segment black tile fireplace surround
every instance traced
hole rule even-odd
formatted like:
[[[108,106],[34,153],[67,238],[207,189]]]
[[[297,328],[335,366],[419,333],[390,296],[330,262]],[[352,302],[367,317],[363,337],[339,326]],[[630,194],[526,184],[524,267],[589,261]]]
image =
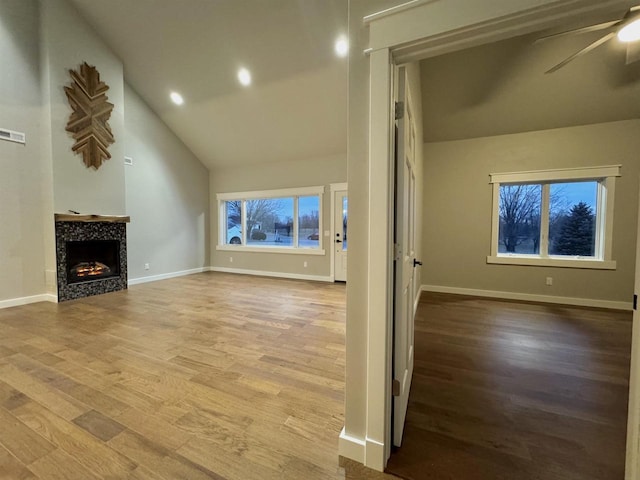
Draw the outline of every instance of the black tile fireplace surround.
[[[129,217],[113,217],[56,215],[55,227],[56,239],[58,301],[61,302],[126,289],[127,285],[126,223]]]

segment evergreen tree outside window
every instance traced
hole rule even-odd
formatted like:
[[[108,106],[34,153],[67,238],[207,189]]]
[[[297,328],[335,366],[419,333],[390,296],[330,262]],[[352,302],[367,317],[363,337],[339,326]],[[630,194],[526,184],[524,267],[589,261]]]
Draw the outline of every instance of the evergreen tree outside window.
[[[590,206],[583,202],[581,202],[572,207],[569,214],[564,222],[554,245],[555,249],[555,254],[560,255],[595,256],[595,215]]]

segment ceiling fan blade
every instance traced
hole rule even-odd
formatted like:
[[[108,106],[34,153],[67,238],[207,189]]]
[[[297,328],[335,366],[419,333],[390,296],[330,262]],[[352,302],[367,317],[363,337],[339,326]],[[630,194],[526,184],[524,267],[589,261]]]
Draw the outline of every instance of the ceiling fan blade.
[[[574,54],[545,72],[545,74],[553,73],[563,67],[570,62],[579,57],[588,53],[604,43],[615,36],[616,34],[615,32],[611,32],[590,44],[586,47]]]
[[[634,6],[629,9],[630,12],[639,11],[640,11],[640,5],[636,5],[638,6]]]
[[[555,38],[571,35],[586,33],[594,31],[603,30],[615,26],[621,22],[621,20],[616,20],[584,27],[566,31],[538,38],[534,43],[540,42]]]
[[[628,65],[637,61],[640,61],[640,41],[634,41],[636,42],[631,42],[627,44],[627,51],[626,64]]]

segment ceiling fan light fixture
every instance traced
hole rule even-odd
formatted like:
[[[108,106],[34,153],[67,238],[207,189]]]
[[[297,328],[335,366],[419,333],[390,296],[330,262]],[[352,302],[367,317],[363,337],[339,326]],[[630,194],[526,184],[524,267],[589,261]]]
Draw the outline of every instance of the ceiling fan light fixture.
[[[242,85],[246,87],[250,85],[252,80],[251,78],[251,74],[248,69],[244,68],[241,68],[238,72],[237,76],[239,81]]]
[[[347,40],[346,36],[342,35],[336,40],[334,47],[337,56],[340,57],[345,57],[348,55],[349,49],[348,38]]]
[[[618,33],[618,39],[622,42],[628,43],[640,40],[640,18],[628,24],[621,29]]]
[[[177,105],[181,105],[184,103],[184,99],[183,98],[179,93],[175,92],[171,92],[170,95],[170,97],[173,103],[174,103]]]

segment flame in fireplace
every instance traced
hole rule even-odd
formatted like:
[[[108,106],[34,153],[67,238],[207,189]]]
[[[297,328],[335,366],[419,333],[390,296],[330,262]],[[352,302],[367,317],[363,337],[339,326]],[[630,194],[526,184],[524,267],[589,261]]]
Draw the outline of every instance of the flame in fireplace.
[[[83,262],[76,265],[71,269],[72,273],[79,277],[95,276],[106,275],[110,273],[111,269],[106,265],[100,262]]]

